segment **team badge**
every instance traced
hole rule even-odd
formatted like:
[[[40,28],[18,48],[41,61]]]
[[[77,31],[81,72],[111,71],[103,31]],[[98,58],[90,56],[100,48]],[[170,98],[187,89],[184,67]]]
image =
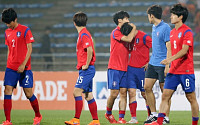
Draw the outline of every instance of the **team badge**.
[[[139,42],[139,38],[137,38],[136,41],[137,45]]]
[[[182,33],[181,31],[178,35],[179,40],[180,39],[182,35]]]
[[[21,32],[17,32],[17,37],[20,37],[21,36]]]
[[[116,87],[117,83],[116,81],[113,81],[113,87]]]

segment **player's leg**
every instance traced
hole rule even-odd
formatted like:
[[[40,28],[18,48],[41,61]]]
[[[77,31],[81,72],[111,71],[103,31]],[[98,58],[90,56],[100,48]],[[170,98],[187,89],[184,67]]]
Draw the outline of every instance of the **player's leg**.
[[[156,71],[155,70],[155,66],[154,66],[150,64],[149,63],[147,70],[145,74],[145,82],[144,86],[146,98],[148,104],[151,110],[153,116],[157,117],[156,107],[155,103],[156,103],[154,94],[152,89],[153,87],[153,86],[158,78],[158,75]]]
[[[142,96],[145,100],[147,111],[148,114],[146,115],[148,115],[147,120],[148,118],[151,114],[151,111],[146,99],[145,91],[141,91],[141,94]]]
[[[159,67],[155,67],[156,69],[157,74],[158,72],[158,78],[161,91],[162,93],[164,89],[165,76],[165,72],[164,74],[165,67],[163,67],[157,66]],[[166,113],[166,115],[164,119],[163,124],[169,124],[170,123],[169,116],[170,109],[171,103],[171,99],[169,102],[169,108]]]
[[[137,104],[136,97],[136,90],[139,89],[143,91],[144,91],[144,81],[145,73],[144,68],[137,68],[129,66],[128,68],[127,75],[128,73],[127,78],[128,87],[129,101],[129,105],[131,116],[132,117],[130,121],[127,123],[130,123],[137,124],[138,122],[136,115]]]
[[[87,100],[89,109],[93,119],[94,120],[87,125],[100,125],[99,118],[98,120],[97,106],[96,102],[93,96],[92,92],[86,92],[85,95],[85,99]]]
[[[11,121],[11,117],[12,101],[12,93],[14,88],[16,88],[18,80],[19,80],[19,73],[18,73],[15,71],[11,69],[7,68],[6,69],[4,79],[4,84],[5,88],[4,93],[4,111],[6,119],[6,121],[4,121],[2,125],[10,125],[13,124],[9,121]]]
[[[40,113],[38,101],[36,97],[33,93],[33,75],[31,70],[25,70],[24,72],[20,74],[20,78],[19,82],[21,87],[23,87],[23,90],[27,98],[28,99],[29,99],[31,105],[35,113],[35,118],[33,119],[34,121],[33,125],[39,125],[42,119],[42,117]]]
[[[119,78],[120,94],[119,109],[119,119],[118,123],[124,123],[122,124],[126,123],[126,120],[124,120],[125,113],[126,109],[127,101],[127,72],[123,71],[119,71]]]
[[[175,90],[176,92],[177,86],[178,86],[180,82],[180,77],[179,79],[178,75],[168,73],[166,77],[164,88],[162,96],[162,100],[160,106],[160,108],[157,121],[159,125],[162,125],[163,123],[164,118],[166,115],[167,110],[168,112],[169,106],[169,102],[174,92]]]
[[[190,103],[192,112],[192,125],[198,125],[199,115],[199,106],[197,101],[196,98],[195,92],[191,92],[193,93],[186,93],[186,97]]]
[[[186,97],[190,103],[192,112],[192,125],[198,125],[199,115],[199,107],[198,103],[196,99],[195,90],[195,78],[194,74],[186,74],[184,75],[180,75],[182,83],[181,81],[181,83],[182,87],[186,94]]]
[[[80,84],[77,84],[78,83],[80,82],[80,76],[79,76],[77,80],[77,81],[76,85],[74,89],[73,94],[75,101],[75,114],[74,118],[70,119],[72,120],[66,121],[65,122],[66,125],[71,125],[75,124],[80,125],[80,119],[79,121],[82,110],[83,106],[82,94],[84,90],[80,88],[76,88],[78,87],[82,87],[81,86]],[[80,74],[80,72],[78,73]]]
[[[108,74],[108,89],[110,89],[110,94],[107,100],[107,110],[105,114],[106,119],[111,123],[117,123],[117,122],[112,114],[112,110],[114,103],[114,102],[117,97],[119,93],[119,81],[120,83],[119,76],[119,72],[118,70],[108,69],[107,76]]]
[[[169,124],[170,123],[169,116],[171,104],[171,98],[169,101],[169,105],[168,109],[166,113],[166,115],[164,119],[163,124]],[[162,94],[163,93],[164,87],[164,83],[159,83]]]
[[[157,79],[147,78],[145,78],[145,83],[144,87],[145,91],[146,99],[151,111],[151,114],[149,118],[148,116],[148,119],[143,123],[151,123],[152,121],[156,121],[157,119],[156,105],[154,104],[156,103],[154,94],[152,89],[154,84],[155,84],[155,83]]]
[[[120,93],[119,108],[119,121],[117,122],[122,123],[126,123],[126,121],[124,119],[126,109],[127,101],[127,88],[120,88]]]
[[[75,99],[75,117],[69,121],[65,121],[65,125],[66,124],[70,125],[75,124],[79,125],[80,123],[80,116],[82,111],[83,103],[82,97],[82,93],[87,93],[92,92],[92,81],[95,74],[95,67],[91,65],[90,65],[87,70],[79,70],[79,76],[77,80],[73,94]]]
[[[131,116],[131,120],[127,123],[137,124],[138,123],[136,115],[137,104],[136,97],[136,89],[134,88],[130,88],[128,89],[129,99],[129,105]]]

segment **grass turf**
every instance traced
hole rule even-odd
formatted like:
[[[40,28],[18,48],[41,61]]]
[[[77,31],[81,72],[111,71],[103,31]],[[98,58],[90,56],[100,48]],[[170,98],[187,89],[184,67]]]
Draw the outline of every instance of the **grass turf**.
[[[64,125],[64,121],[69,120],[74,117],[74,111],[70,110],[61,111],[59,110],[41,110],[41,113],[43,117],[43,119],[40,125]],[[11,115],[11,117],[13,125],[32,125],[33,121],[34,113],[32,110],[12,110]],[[169,125],[191,125],[191,120],[192,120],[191,116],[191,112],[187,111],[171,111],[170,116],[170,120],[171,124]],[[92,119],[91,115],[89,111],[83,111],[80,119],[81,125],[87,125]],[[145,111],[137,111],[137,118],[139,122],[139,124],[137,125],[143,125],[143,123],[147,116],[147,112]],[[110,125],[110,123],[104,118],[105,111],[98,111],[98,114],[101,125]],[[4,121],[5,119],[3,110],[1,110],[0,113],[0,122]],[[125,117],[126,121],[130,120],[130,113],[131,112],[127,111]],[[113,115],[114,115],[117,120],[118,118],[118,111],[113,111]]]

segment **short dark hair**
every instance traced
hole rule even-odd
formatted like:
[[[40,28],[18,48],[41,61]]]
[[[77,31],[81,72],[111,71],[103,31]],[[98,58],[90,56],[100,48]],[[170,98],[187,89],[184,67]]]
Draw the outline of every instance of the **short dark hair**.
[[[128,13],[125,11],[120,11],[116,12],[113,16],[113,20],[117,26],[119,22],[118,23],[118,19],[124,19],[125,17],[129,18],[130,17]]]
[[[151,14],[158,19],[161,19],[162,15],[162,7],[159,5],[154,5],[150,6],[147,10],[147,14],[150,14],[151,16]]]
[[[76,15],[73,16],[73,23],[74,21],[76,25],[80,27],[81,26],[86,26],[87,22],[88,19],[86,14],[82,12],[78,12],[74,14]]]
[[[17,14],[15,10],[12,8],[7,8],[9,9],[4,9],[2,13],[2,22],[7,23],[5,24],[10,24],[13,20],[14,22],[17,17]]]
[[[172,13],[178,16],[179,18],[182,14],[183,17],[182,20],[183,24],[186,20],[188,16],[188,9],[180,4],[177,4],[173,5],[173,6],[170,11],[170,13]]]
[[[123,24],[120,30],[123,35],[128,36],[128,34],[132,31],[133,27],[131,25],[130,26],[128,22],[127,22]]]

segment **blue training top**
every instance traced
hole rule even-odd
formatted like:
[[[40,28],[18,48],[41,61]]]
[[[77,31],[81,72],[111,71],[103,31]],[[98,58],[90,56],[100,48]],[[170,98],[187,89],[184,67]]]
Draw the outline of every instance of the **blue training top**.
[[[151,56],[149,64],[150,64],[154,66],[160,66],[165,67],[165,65],[160,64],[161,61],[165,59],[166,59],[167,53],[166,42],[170,41],[170,33],[171,29],[169,25],[162,20],[157,26],[153,25],[152,30],[152,56]]]

